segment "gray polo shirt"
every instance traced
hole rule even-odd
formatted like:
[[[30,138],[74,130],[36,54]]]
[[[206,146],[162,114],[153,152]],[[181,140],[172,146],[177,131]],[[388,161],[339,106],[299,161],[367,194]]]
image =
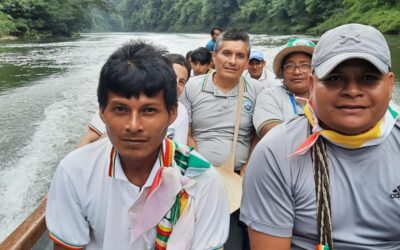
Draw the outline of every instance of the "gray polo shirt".
[[[213,84],[213,73],[205,75],[197,76],[190,79],[186,85],[184,91],[180,97],[180,101],[184,104],[188,111],[189,117],[189,123],[192,129],[192,134],[198,148],[198,152],[202,155],[214,165],[218,166],[223,163],[231,151],[233,138],[239,87],[237,86],[225,94]],[[235,169],[239,169],[247,162],[251,138],[254,130],[252,118],[257,95],[261,91],[262,87],[260,83],[255,80],[243,77],[245,81],[245,85],[238,140]]]
[[[284,85],[274,87],[265,89],[258,95],[257,100],[257,104],[254,111],[253,121],[257,134],[259,134],[259,132],[263,126],[271,122],[281,121],[282,122],[287,120],[294,116],[305,113],[303,112],[304,105],[297,101],[294,94],[287,90]]]
[[[400,124],[398,120],[391,133],[382,144],[353,150],[345,149],[327,142],[327,153],[330,178],[333,227],[333,237],[335,249],[400,249],[400,241]],[[317,214],[315,188],[313,169],[309,151],[304,155],[288,158],[289,154],[293,152],[308,137],[309,125],[307,119],[301,116],[279,125],[266,135],[258,144],[252,154],[244,179],[244,189],[242,201],[240,219],[252,229],[270,235],[284,237],[292,237],[292,249],[315,249],[315,245],[318,241],[317,232]]]

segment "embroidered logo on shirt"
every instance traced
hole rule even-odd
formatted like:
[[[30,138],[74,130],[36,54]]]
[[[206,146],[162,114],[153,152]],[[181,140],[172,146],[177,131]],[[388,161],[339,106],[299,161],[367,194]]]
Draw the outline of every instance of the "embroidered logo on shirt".
[[[254,103],[248,98],[247,97],[243,97],[243,101],[242,110],[247,113],[251,115],[253,114],[254,110]]]
[[[393,199],[398,198],[396,199],[400,198],[400,185],[396,187],[397,188],[393,190],[392,193],[391,195],[390,193],[390,198]]]

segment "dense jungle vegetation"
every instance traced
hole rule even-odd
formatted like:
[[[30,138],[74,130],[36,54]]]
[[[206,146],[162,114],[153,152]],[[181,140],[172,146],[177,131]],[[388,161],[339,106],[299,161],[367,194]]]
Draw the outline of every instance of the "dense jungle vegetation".
[[[208,32],[212,26],[219,26],[225,28],[234,26],[243,28],[253,33],[303,33],[318,34],[328,29],[344,23],[356,22],[373,25],[385,33],[400,34],[400,0],[224,0],[220,1],[212,0],[0,0],[0,35],[10,35],[34,37],[59,36],[69,36],[84,31],[140,31],[175,32]]]

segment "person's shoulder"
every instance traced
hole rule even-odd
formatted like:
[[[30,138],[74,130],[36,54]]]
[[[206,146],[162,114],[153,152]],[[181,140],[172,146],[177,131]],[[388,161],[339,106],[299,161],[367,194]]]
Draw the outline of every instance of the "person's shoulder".
[[[107,151],[109,151],[112,146],[111,145],[108,138],[103,138],[94,142],[81,147],[76,149],[69,153],[61,160],[60,165],[61,168],[70,173],[78,172],[81,173],[92,173],[93,169],[98,167],[99,159],[104,158],[104,155],[108,155]]]
[[[178,112],[177,110],[178,114],[176,115],[181,116],[188,116],[186,107],[184,105],[182,102],[178,101]]]
[[[193,76],[189,78],[189,79],[185,86],[185,89],[201,89],[202,85],[202,83],[207,75],[208,74],[204,74],[204,75]]]
[[[243,76],[241,77],[245,80],[246,88],[246,92],[250,91],[251,93],[255,95],[255,98],[263,89],[263,84],[258,80],[251,78],[247,76]]]
[[[263,137],[259,143],[269,148],[273,148],[279,146],[283,146],[291,148],[293,151],[307,138],[308,134],[308,130],[309,124],[307,118],[303,115],[295,116],[287,121],[284,122],[274,127]]]
[[[268,87],[270,88],[265,88],[260,92],[259,96],[269,96],[274,99],[285,94],[285,90],[283,86],[281,85],[276,85],[278,86]],[[262,97],[257,97],[260,98]]]

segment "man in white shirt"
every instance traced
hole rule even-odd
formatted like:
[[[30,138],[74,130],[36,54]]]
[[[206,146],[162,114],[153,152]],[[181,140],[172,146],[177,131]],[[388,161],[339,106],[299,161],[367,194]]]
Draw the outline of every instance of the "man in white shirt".
[[[266,64],[266,62],[264,58],[264,54],[260,51],[254,51],[252,49],[249,59],[247,70],[244,71],[243,75],[257,80],[260,81],[264,88],[270,88],[276,86],[282,85],[281,80],[277,79],[274,73],[269,71],[265,68]]]
[[[113,53],[102,68],[98,90],[99,112],[107,131],[107,137],[73,151],[61,161],[51,183],[46,210],[46,221],[50,237],[55,243],[55,249],[214,249],[222,247],[228,236],[229,220],[229,213],[223,185],[218,174],[211,164],[191,148],[173,141],[165,137],[168,127],[177,117],[177,93],[176,75],[168,62],[155,47],[139,41],[128,43]]]
[[[176,141],[182,144],[187,144],[189,124],[189,120],[186,108],[178,101],[178,108],[177,119],[172,123],[168,129],[167,133],[167,137]],[[182,55],[178,54],[169,53],[169,54],[164,55],[168,60],[171,64],[173,68],[176,75],[177,89],[178,96],[181,94],[186,83],[189,78],[190,69],[190,65]],[[100,117],[99,112],[96,112],[93,116],[91,121],[87,127],[87,132],[81,139],[77,147],[80,147],[89,143],[93,142],[97,140],[102,136],[106,136],[106,131],[105,126],[103,122]]]

